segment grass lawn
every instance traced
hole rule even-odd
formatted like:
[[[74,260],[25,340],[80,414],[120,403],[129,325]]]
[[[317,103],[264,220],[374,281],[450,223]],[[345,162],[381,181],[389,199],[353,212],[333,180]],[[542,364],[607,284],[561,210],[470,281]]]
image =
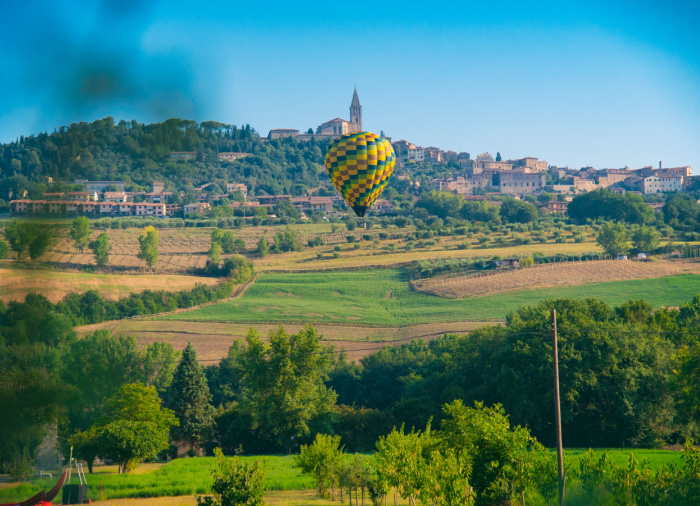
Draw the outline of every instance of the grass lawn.
[[[619,466],[627,468],[630,454],[634,455],[637,461],[641,463],[645,459],[647,460],[651,469],[655,471],[664,465],[672,464],[680,468],[684,465],[681,451],[656,450],[640,449],[598,449],[594,450],[594,457],[596,461],[601,458],[603,453],[607,453],[610,460]],[[575,459],[579,459],[586,456],[588,449],[565,449],[564,451],[566,460],[574,464],[574,468],[578,471],[578,465]]]
[[[683,275],[659,278],[609,282],[586,285],[519,291],[462,300],[446,299],[410,290],[408,273],[400,269],[376,269],[367,271],[303,273],[268,273],[260,276],[241,298],[209,306],[193,311],[160,317],[168,320],[257,322],[360,323],[372,325],[407,325],[427,322],[501,319],[509,312],[521,306],[534,304],[544,299],[565,297],[581,299],[589,297],[596,297],[615,305],[631,299],[644,299],[656,307],[663,305],[674,306],[685,304],[700,291],[700,275]]]

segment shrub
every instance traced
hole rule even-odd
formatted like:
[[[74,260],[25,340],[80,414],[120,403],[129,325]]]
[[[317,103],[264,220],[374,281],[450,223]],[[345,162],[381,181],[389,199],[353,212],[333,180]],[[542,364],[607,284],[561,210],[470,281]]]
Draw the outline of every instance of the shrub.
[[[197,506],[264,506],[264,501],[266,466],[265,461],[257,461],[253,464],[242,463],[237,455],[229,460],[223,454],[220,448],[214,448],[216,462],[212,470],[214,481],[212,488],[215,496],[197,497]]]
[[[356,238],[356,236],[354,235],[347,235],[346,238],[347,242],[350,243],[355,242]]]
[[[471,248],[471,244],[469,241],[465,240],[457,246],[457,249],[462,250],[468,249]]]
[[[334,486],[337,480],[338,471],[343,463],[343,448],[340,444],[341,436],[339,435],[334,436],[322,434],[317,434],[315,439],[312,445],[302,445],[300,449],[300,454],[294,457],[294,466],[300,468],[302,473],[311,475],[316,479],[318,496],[323,498],[328,487]]]
[[[311,247],[323,246],[324,245],[324,241],[322,237],[320,236],[315,236],[317,237],[312,237],[308,239],[308,246]]]

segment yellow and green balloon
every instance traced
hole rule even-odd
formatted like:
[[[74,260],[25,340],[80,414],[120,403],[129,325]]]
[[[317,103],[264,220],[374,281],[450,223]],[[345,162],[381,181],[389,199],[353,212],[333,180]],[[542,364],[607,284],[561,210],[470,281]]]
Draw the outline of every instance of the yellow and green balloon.
[[[332,182],[358,217],[362,218],[384,189],[394,169],[396,159],[394,151],[389,141],[373,133],[367,132],[354,132],[341,136],[333,141],[326,152],[325,164]]]

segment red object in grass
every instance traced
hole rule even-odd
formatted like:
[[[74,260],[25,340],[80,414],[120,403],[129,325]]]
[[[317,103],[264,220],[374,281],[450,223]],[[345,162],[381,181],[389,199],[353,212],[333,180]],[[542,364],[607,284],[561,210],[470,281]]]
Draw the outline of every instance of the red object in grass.
[[[38,493],[34,496],[24,501],[17,503],[12,503],[0,504],[0,506],[52,506],[52,501],[56,496],[63,485],[65,481],[67,474],[68,473],[64,472],[58,482],[48,493],[43,490]]]

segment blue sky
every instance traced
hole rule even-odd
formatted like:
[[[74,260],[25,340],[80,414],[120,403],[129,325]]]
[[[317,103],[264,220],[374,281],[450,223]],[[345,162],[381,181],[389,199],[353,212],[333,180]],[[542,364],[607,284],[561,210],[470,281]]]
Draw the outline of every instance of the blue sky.
[[[264,135],[272,128],[308,129],[335,117],[347,118],[354,84],[363,105],[364,128],[421,145],[477,153],[500,151],[504,158],[535,156],[557,165],[635,168],[663,161],[664,166],[691,165],[700,173],[700,7],[699,1],[440,2],[202,2],[115,0],[98,2],[50,1],[4,3],[0,28],[0,141],[106,116],[150,122],[176,117],[240,124],[248,123]]]

